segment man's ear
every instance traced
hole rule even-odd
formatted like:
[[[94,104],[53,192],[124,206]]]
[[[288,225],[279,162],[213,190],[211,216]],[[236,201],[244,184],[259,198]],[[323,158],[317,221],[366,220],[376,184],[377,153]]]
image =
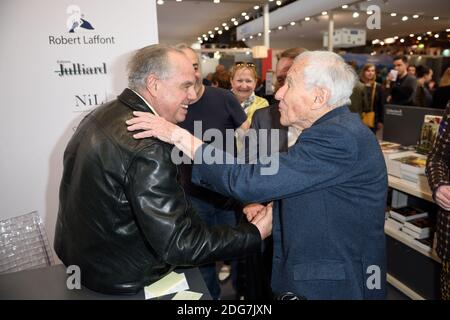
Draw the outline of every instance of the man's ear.
[[[329,99],[330,93],[327,89],[319,87],[315,87],[313,93],[314,91],[314,96],[315,96],[312,108],[312,110],[315,110],[324,107],[322,106],[326,106]]]
[[[155,75],[151,74],[147,77],[146,82],[146,87],[149,92],[152,96],[155,96],[158,89],[158,79]]]

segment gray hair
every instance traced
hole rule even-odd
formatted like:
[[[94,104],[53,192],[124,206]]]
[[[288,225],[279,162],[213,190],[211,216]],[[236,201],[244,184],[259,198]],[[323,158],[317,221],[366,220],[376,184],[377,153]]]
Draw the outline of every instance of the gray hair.
[[[346,63],[342,57],[335,53],[328,51],[306,51],[298,56],[295,60],[295,62],[306,60],[306,65],[303,72],[304,84],[307,89],[318,87],[326,89],[330,91],[330,97],[328,101],[328,106],[335,107],[350,103],[350,98],[355,84],[357,80],[357,76],[354,70]]]
[[[169,52],[174,52],[183,53],[171,46],[156,44],[154,45],[147,46],[136,51],[129,61],[127,66],[128,72],[128,84],[129,88],[137,91],[140,89],[145,88],[146,84],[146,80],[149,75],[153,74],[162,79],[168,79],[172,74],[172,66],[169,62],[168,56]]]

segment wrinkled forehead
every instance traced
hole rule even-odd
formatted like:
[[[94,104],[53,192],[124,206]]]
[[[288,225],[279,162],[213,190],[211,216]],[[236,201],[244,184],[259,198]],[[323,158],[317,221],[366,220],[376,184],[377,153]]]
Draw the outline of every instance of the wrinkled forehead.
[[[194,81],[195,77],[195,71],[193,66],[186,55],[182,53],[169,53],[169,59],[171,66],[171,76],[169,77],[176,79],[181,82],[188,81]]]

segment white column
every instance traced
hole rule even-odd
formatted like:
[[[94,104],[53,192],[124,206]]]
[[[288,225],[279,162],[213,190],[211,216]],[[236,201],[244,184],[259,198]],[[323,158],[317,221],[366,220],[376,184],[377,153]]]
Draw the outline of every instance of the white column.
[[[264,20],[263,18],[264,24],[264,45],[266,48],[270,48],[270,44],[269,29],[270,29],[269,22],[269,5],[268,3],[264,5]]]
[[[334,46],[333,42],[334,38],[333,36],[334,30],[334,22],[333,13],[331,10],[328,15],[329,16],[328,35],[328,51],[333,51],[333,46]]]

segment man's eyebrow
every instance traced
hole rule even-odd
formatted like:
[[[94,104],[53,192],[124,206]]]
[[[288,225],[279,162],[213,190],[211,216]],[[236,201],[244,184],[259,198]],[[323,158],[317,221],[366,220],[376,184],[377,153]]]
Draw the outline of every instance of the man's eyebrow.
[[[186,86],[190,86],[194,85],[194,82],[192,81],[186,81],[182,83],[181,86],[184,86],[182,87]]]

